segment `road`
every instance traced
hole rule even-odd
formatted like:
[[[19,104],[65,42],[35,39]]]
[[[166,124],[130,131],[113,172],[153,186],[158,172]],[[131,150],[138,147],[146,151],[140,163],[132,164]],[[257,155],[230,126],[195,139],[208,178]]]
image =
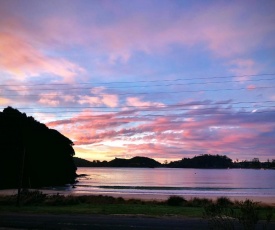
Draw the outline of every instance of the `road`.
[[[168,230],[177,229],[207,229],[207,221],[200,219],[188,218],[166,217],[159,218],[155,217],[112,215],[72,215],[68,214],[64,215],[42,214],[26,214],[12,213],[10,214],[0,214],[0,229],[64,229],[68,230],[73,229],[91,229],[95,230],[104,229],[113,229],[111,230],[119,229],[124,230],[129,229],[134,230],[141,229],[159,230],[170,229]]]
[[[19,230],[26,229],[52,229],[69,230],[76,229],[85,230],[89,229],[96,230],[129,230],[148,230],[146,229],[155,230],[185,230],[208,229],[208,225],[206,220],[197,218],[163,217],[152,217],[137,215],[133,216],[121,215],[94,215],[72,214],[34,214],[12,213],[0,213],[0,230],[15,229]],[[269,224],[268,229],[275,229],[275,223],[274,221]],[[256,230],[263,229],[263,221],[257,225]],[[243,229],[240,225],[236,223],[235,228],[236,230]]]

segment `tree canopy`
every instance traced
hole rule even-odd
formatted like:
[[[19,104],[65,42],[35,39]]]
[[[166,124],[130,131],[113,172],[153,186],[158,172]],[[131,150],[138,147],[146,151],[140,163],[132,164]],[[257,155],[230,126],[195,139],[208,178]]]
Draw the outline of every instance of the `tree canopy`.
[[[191,158],[183,158],[182,160],[173,162],[167,165],[170,167],[183,168],[227,168],[232,167],[232,160],[226,156],[203,154],[205,155],[196,156],[190,159]]]
[[[108,166],[111,167],[141,167],[145,168],[147,167],[152,168],[161,166],[161,164],[153,159],[145,157],[144,157],[137,156],[130,159],[128,159],[116,158],[108,163]]]
[[[50,129],[45,125],[39,122],[14,108],[7,107],[0,114],[0,188],[14,188],[18,186],[20,173],[23,172],[23,186],[27,188],[46,186],[62,185],[72,183],[74,183],[76,176],[76,167],[73,160],[74,151],[72,141],[54,129]]]

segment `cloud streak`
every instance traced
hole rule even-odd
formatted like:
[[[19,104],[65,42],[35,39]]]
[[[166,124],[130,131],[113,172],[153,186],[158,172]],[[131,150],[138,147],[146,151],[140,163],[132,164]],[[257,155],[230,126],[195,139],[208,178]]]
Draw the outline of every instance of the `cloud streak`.
[[[52,122],[48,124],[51,127],[60,128],[65,133],[73,130],[73,134],[69,134],[75,141],[76,145],[92,145],[96,143],[103,143],[108,142],[119,143],[124,150],[121,154],[125,154],[131,152],[131,155],[137,155],[156,156],[166,158],[180,158],[193,155],[194,153],[201,154],[205,153],[214,154],[226,154],[234,156],[243,152],[256,152],[264,157],[271,153],[275,148],[274,142],[275,130],[275,111],[264,111],[256,113],[240,112],[235,112],[231,110],[218,109],[223,114],[218,114],[216,108],[212,109],[210,107],[208,112],[200,110],[200,116],[194,117],[191,111],[184,114],[179,114],[167,115],[159,117],[148,117],[144,116],[140,118],[135,111],[127,111],[127,114],[117,113],[95,116],[91,113],[86,113],[71,119]],[[132,127],[127,127],[130,123]]]
[[[45,73],[52,74],[61,77],[66,82],[72,82],[75,76],[80,73],[85,72],[82,68],[77,65],[63,59],[47,57],[42,53],[26,41],[24,41],[15,35],[0,33],[0,56],[5,57],[0,59],[0,67],[14,76],[19,80],[23,80],[29,77],[36,76]]]

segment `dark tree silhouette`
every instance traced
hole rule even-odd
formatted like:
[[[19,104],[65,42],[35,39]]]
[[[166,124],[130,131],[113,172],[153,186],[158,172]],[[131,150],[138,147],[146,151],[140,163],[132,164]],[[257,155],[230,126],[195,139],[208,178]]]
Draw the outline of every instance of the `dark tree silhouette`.
[[[183,159],[179,161],[175,161],[168,164],[169,167],[182,168],[227,168],[232,167],[232,160],[226,156],[203,154],[205,155],[196,156],[190,159],[191,158],[183,158]]]
[[[0,114],[0,188],[14,188],[18,186],[20,172],[23,172],[23,187],[30,188],[45,186],[63,185],[75,182],[76,174],[76,167],[73,160],[74,151],[72,147],[73,143],[72,141],[55,130],[49,128],[45,125],[37,121],[32,117],[27,117],[26,114],[22,113],[15,109],[8,107],[3,110]]]
[[[161,165],[161,164],[153,159],[145,157],[144,157],[137,156],[130,159],[115,158],[115,159],[109,162],[107,166],[110,167],[139,167],[148,168],[160,167]]]

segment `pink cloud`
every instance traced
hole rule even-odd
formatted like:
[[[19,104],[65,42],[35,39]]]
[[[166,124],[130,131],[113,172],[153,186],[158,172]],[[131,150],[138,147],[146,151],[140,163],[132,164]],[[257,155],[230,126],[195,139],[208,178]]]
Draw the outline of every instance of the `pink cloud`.
[[[146,101],[142,101],[140,98],[136,97],[128,97],[126,100],[126,104],[127,106],[140,107],[155,106],[162,106],[165,104],[161,103],[155,102]]]
[[[118,130],[114,130],[121,126],[129,124],[133,122],[138,121],[138,119],[134,118],[120,117],[119,115],[120,113],[115,114],[108,114],[96,115],[97,113],[89,111],[84,111],[79,114],[71,119],[63,120],[52,122],[47,123],[48,127],[58,128],[62,128],[62,133],[66,133],[69,137],[75,141],[75,143],[80,145],[87,144],[97,143],[105,140],[114,138],[118,135],[123,134],[121,133],[125,131]],[[134,132],[129,129],[128,133]],[[121,113],[121,114],[125,113],[126,112]]]
[[[25,78],[36,76],[44,73],[53,74],[62,78],[66,82],[72,82],[77,75],[77,74],[84,73],[84,69],[79,66],[78,65],[61,58],[57,58],[49,57],[45,55],[38,49],[27,39],[21,38],[21,37],[11,33],[0,32],[0,57],[2,57],[0,60],[0,67],[5,71],[9,73],[17,79],[22,80],[27,79]]]
[[[60,101],[58,93],[54,93],[56,94],[49,95],[45,94],[46,95],[42,94],[41,93],[40,98],[38,102],[45,105],[56,106],[58,106],[60,103]]]
[[[275,149],[274,142],[275,129],[274,122],[274,112],[266,113],[232,113],[225,109],[222,114],[207,116],[201,111],[201,116],[195,116],[191,115],[192,119],[184,119],[189,116],[187,112],[185,115],[159,117],[140,117],[132,116],[137,113],[134,111],[127,111],[127,115],[123,112],[94,116],[93,112],[84,112],[73,118],[68,120],[52,122],[47,125],[57,128],[66,133],[75,141],[76,145],[90,145],[99,144],[104,145],[105,142],[116,143],[121,143],[120,155],[140,155],[164,159],[167,158],[172,159],[192,156],[195,154],[207,153],[212,154],[226,154],[250,152],[252,156],[256,150],[262,157],[269,154]],[[264,152],[263,147],[266,148]]]
[[[118,105],[119,99],[117,95],[111,94],[102,94],[98,96],[79,95],[78,98],[78,103],[83,104],[87,104],[95,106],[100,105],[105,105],[109,107],[115,107]]]
[[[74,103],[76,100],[76,96],[68,94],[58,93],[60,92],[56,92],[54,93],[49,94],[47,93],[41,93],[38,98],[38,102],[44,105],[57,106],[61,104]],[[57,89],[56,91],[58,91]]]
[[[75,102],[75,96],[71,95],[63,95],[62,97],[65,102]]]
[[[247,88],[248,90],[252,90],[256,89],[256,86],[254,85],[248,85]]]
[[[113,94],[106,94],[102,95],[102,103],[109,107],[116,107],[118,104],[118,96]]]
[[[101,101],[99,97],[94,97],[85,95],[83,96],[79,96],[79,98],[78,102],[81,104],[97,105],[101,104]]]

